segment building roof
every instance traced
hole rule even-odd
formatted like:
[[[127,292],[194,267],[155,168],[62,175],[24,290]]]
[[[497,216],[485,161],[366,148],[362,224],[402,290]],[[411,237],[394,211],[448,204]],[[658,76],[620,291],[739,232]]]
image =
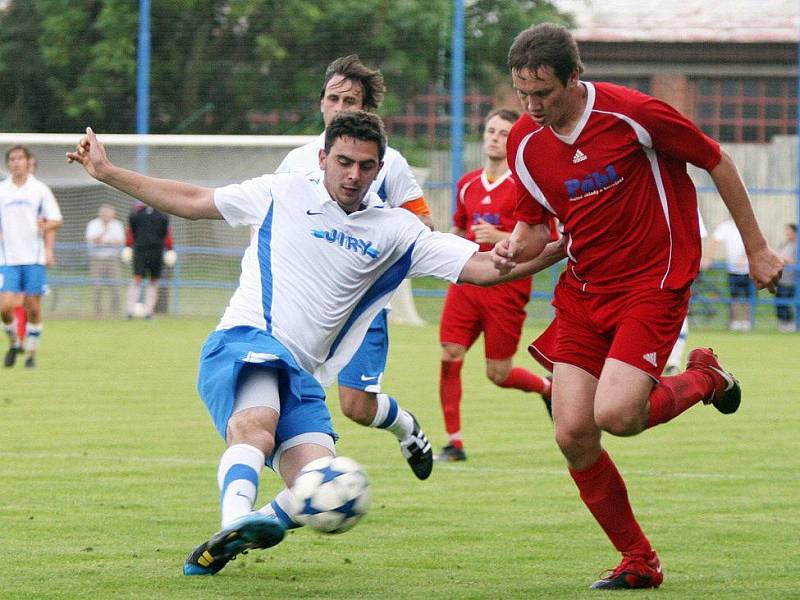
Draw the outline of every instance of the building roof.
[[[572,14],[576,23],[574,34],[579,41],[653,41],[676,42],[797,42],[800,37],[800,4],[795,0],[726,0],[719,2],[707,0],[554,0],[554,4],[563,12]]]

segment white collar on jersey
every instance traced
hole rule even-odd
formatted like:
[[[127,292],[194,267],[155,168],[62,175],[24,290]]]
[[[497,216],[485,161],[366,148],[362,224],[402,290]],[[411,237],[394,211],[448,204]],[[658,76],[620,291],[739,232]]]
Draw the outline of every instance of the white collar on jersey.
[[[372,192],[368,192],[364,198],[360,207],[357,212],[364,210],[371,207],[384,208],[384,203],[376,193]],[[335,199],[334,200],[324,185],[324,173],[323,178],[318,181],[316,185],[319,198],[321,205],[331,202],[338,205]]]
[[[567,136],[556,133],[551,127],[551,130],[556,137],[567,144],[574,144],[580,134],[588,121],[594,107],[596,93],[594,85],[591,82],[585,81],[578,82],[586,87],[587,93],[586,103],[583,114],[571,133]]]

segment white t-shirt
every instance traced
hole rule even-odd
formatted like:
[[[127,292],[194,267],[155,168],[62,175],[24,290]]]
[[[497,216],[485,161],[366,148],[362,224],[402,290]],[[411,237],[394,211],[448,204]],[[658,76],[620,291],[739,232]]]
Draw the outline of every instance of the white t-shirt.
[[[45,264],[44,240],[39,229],[38,220],[43,218],[49,221],[62,221],[62,216],[57,202],[49,187],[37,179],[33,175],[29,175],[22,187],[17,187],[10,177],[0,183],[0,243],[5,262],[8,266],[39,264]]]
[[[423,197],[423,193],[414,176],[405,158],[396,150],[387,145],[384,160],[384,164],[369,190],[375,193],[391,207],[399,207],[407,202]],[[306,175],[309,179],[322,181],[323,172],[319,167],[319,151],[324,148],[324,131],[316,140],[293,150],[287,155],[277,169],[275,173],[296,173]]]
[[[89,248],[90,255],[97,258],[112,258],[117,257],[122,246],[125,244],[126,238],[124,227],[121,221],[117,219],[113,219],[105,224],[99,217],[90,221],[87,225],[85,235]],[[92,241],[98,238],[99,236],[99,241]]]
[[[725,249],[726,259],[726,268],[728,273],[749,275],[749,267],[743,242],[739,232],[732,220],[727,220],[718,225],[714,231],[713,236],[713,240],[723,243]]]
[[[415,215],[403,209],[386,208],[375,194],[367,194],[367,208],[347,215],[330,196],[322,183],[297,174],[277,174],[264,176],[215,190],[215,204],[230,226],[252,226],[251,242],[243,257],[239,286],[233,295],[217,329],[225,329],[243,325],[266,330],[290,350],[300,366],[315,376],[323,386],[329,385],[360,344],[370,323],[405,277],[429,275],[455,282],[468,259],[477,251],[478,245],[456,236],[430,231]]]

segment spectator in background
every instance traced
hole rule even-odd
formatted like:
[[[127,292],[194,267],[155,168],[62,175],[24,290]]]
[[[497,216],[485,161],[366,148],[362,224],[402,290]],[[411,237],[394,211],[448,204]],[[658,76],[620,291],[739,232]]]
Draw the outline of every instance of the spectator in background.
[[[88,246],[90,278],[94,287],[95,314],[99,315],[103,313],[102,304],[103,290],[107,290],[110,297],[110,314],[119,315],[119,280],[121,276],[120,257],[120,250],[125,247],[126,237],[124,226],[116,217],[116,210],[109,204],[102,204],[99,208],[97,217],[87,224],[85,235]]]
[[[4,359],[4,366],[9,367],[14,365],[18,354],[23,353],[23,345],[17,329],[15,306],[20,294],[24,294],[24,309],[27,322],[24,349],[26,356],[25,367],[30,368],[36,367],[35,356],[42,330],[41,300],[46,284],[46,267],[55,263],[53,250],[55,231],[62,225],[62,217],[58,204],[49,187],[37,179],[32,172],[34,157],[25,146],[15,145],[8,149],[4,157],[11,176],[0,184],[0,223],[2,227],[2,242],[5,265],[0,304],[0,314],[9,342],[9,348]]]
[[[784,259],[785,266],[782,277],[777,288],[776,299],[787,301],[793,301],[795,296],[797,224],[789,222],[785,229],[785,240],[779,249],[779,254]],[[791,333],[796,331],[795,317],[792,305],[776,305],[779,331]]]
[[[152,318],[156,302],[159,282],[164,264],[164,251],[172,249],[172,239],[168,216],[141,202],[137,202],[130,213],[127,237],[127,245],[133,248],[133,279],[128,291],[127,306],[127,317],[132,318],[135,312],[135,305],[140,302],[142,291],[142,282],[145,277],[149,277],[149,284],[145,292],[144,305],[144,317],[148,319]]]
[[[729,327],[731,331],[750,331],[752,327],[751,309],[750,300],[754,293],[754,288],[749,275],[749,266],[742,238],[733,220],[726,220],[717,226],[710,241],[708,255],[703,261],[703,268],[707,268],[716,256],[720,244],[724,247],[729,289],[731,298]]]
[[[460,408],[462,394],[461,369],[467,351],[483,332],[487,376],[496,386],[541,394],[549,414],[550,410],[550,381],[522,367],[514,367],[513,362],[526,316],[525,308],[530,298],[533,278],[529,277],[487,288],[468,284],[449,284],[440,322],[440,343],[442,347],[440,383],[440,401],[449,442],[434,458],[438,461],[464,461],[466,457],[461,431]],[[457,185],[457,200],[451,232],[479,244],[481,251],[490,251],[496,243],[508,237],[516,224],[513,214],[517,199],[516,184],[506,161],[506,143],[510,129],[520,116],[516,111],[501,109],[491,112],[486,118],[483,136],[484,166],[463,176]]]

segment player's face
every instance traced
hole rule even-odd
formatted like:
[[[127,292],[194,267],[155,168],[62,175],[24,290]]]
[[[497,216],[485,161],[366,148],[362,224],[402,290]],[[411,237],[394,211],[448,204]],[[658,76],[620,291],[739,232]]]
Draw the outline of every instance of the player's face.
[[[322,149],[319,156],[320,167],[324,172],[324,185],[331,196],[345,212],[350,213],[358,210],[371,185],[383,164],[379,158],[379,148],[376,142],[359,140],[348,137],[340,137],[335,140],[328,154]]]
[[[30,171],[30,160],[22,149],[18,149],[11,152],[8,157],[7,166],[12,176],[18,176],[27,175]]]
[[[326,86],[325,91],[320,103],[320,109],[322,113],[325,126],[326,127],[337,113],[341,111],[361,110],[363,107],[363,90],[361,85],[341,75],[336,75],[330,79]]]
[[[513,86],[521,103],[523,110],[529,114],[539,126],[551,126],[557,129],[571,119],[575,104],[571,99],[578,86],[578,74],[577,70],[570,76],[566,86],[559,80],[550,66],[542,66],[535,71],[524,69],[512,71],[512,78]]]
[[[488,158],[495,160],[504,160],[506,157],[506,144],[509,133],[514,124],[504,119],[499,115],[495,115],[486,122],[483,138],[484,146],[484,150]]]

